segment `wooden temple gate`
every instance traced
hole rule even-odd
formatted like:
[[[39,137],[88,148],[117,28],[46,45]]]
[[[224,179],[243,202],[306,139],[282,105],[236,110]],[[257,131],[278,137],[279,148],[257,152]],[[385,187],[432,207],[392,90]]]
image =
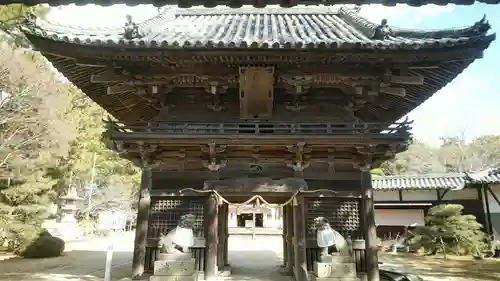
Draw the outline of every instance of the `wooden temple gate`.
[[[285,207],[285,239],[286,264],[299,281],[305,281],[317,254],[314,238],[309,226],[316,215],[326,216],[334,228],[352,239],[365,239],[355,243],[358,272],[366,272],[369,281],[379,281],[372,189],[369,170],[407,148],[411,121],[396,122],[452,80],[484,52],[495,37],[489,33],[490,25],[484,18],[471,26],[437,31],[403,30],[389,26],[385,20],[378,24],[370,22],[359,15],[359,9],[350,7],[308,7],[293,9],[272,8],[210,9],[166,9],[153,19],[138,24],[128,21],[123,28],[101,30],[62,26],[28,18],[20,28],[26,37],[66,78],[109,112],[117,120],[108,122],[104,138],[107,146],[143,169],[133,263],[133,277],[139,277],[151,269],[157,253],[156,244],[159,235],[175,226],[181,214],[190,213],[196,216],[195,234],[198,239],[193,252],[199,269],[208,279],[216,277],[216,266],[227,265],[227,208],[219,206],[216,191],[232,200],[243,202],[255,194],[271,200],[281,193],[289,198],[292,191],[228,189],[218,186],[207,187],[207,182],[254,178],[293,179],[305,181],[308,190],[328,189],[322,193],[299,193],[292,204]],[[179,192],[184,188],[200,189],[208,192]],[[199,28],[186,28],[186,23],[202,23]]]

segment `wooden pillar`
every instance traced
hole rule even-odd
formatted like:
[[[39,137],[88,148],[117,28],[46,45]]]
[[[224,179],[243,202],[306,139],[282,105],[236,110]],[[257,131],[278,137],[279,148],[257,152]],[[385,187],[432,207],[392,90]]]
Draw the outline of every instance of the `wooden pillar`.
[[[224,263],[224,251],[225,249],[224,244],[226,239],[225,238],[225,227],[224,222],[228,219],[224,217],[225,213],[224,209],[225,209],[226,204],[224,203],[219,205],[218,216],[218,238],[217,259],[217,265],[219,270],[222,270],[225,264]]]
[[[205,281],[215,281],[217,277],[217,263],[218,233],[218,200],[215,194],[210,194],[206,200],[206,204],[204,209],[205,239],[205,268],[204,275]]]
[[[152,175],[151,168],[147,167],[143,169],[139,194],[138,211],[137,216],[135,237],[133,258],[132,265],[132,277],[139,277],[143,275],[145,266],[146,256],[147,237],[149,220],[150,206],[151,202],[150,191],[152,187]]]
[[[298,195],[294,200],[293,213],[294,239],[294,271],[295,279],[298,281],[306,281],[308,277],[306,258],[306,234],[305,211],[305,199],[302,195]]]
[[[364,166],[361,170],[361,179],[362,199],[361,203],[362,215],[364,218],[364,224],[363,228],[366,250],[366,256],[367,278],[368,281],[380,281],[379,272],[377,240],[374,205],[374,196],[370,171],[370,166]]]
[[[282,229],[283,233],[282,234],[283,254],[283,267],[285,267],[287,266],[288,256],[287,257],[288,253],[287,232],[286,215],[286,209],[285,211],[286,206],[281,208],[283,209],[283,216],[281,217],[282,221]]]
[[[295,251],[293,243],[294,231],[294,225],[293,208],[291,204],[290,204],[286,206],[285,205],[286,211],[286,219],[284,228],[286,224],[287,232],[287,238],[286,236],[287,244],[287,271],[291,274],[293,275],[294,259],[294,251]]]
[[[493,234],[493,226],[491,217],[491,213],[489,201],[489,192],[485,184],[481,184],[480,188],[481,192],[480,192],[481,196],[484,193],[484,197],[480,196],[480,199],[484,206],[485,206],[486,210],[485,228],[488,234],[492,236]]]
[[[224,209],[224,216],[225,218],[223,222],[224,226],[224,266],[229,266],[228,259],[228,247],[229,231],[228,227],[229,211],[229,206],[228,204],[224,204],[225,208]]]

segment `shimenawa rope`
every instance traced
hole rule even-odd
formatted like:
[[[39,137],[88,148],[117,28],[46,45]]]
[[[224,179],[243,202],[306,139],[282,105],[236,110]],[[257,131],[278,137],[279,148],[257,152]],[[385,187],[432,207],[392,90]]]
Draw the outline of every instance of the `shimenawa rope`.
[[[180,189],[180,193],[183,193],[185,191],[191,191],[199,193],[211,193],[215,194],[220,201],[225,203],[229,205],[238,207],[247,205],[255,200],[258,202],[262,201],[266,206],[274,208],[278,208],[283,207],[291,203],[296,196],[300,193],[304,193],[308,194],[322,192],[327,192],[336,193],[335,191],[326,189],[308,190],[304,190],[300,189],[295,192],[285,203],[281,204],[272,204],[268,202],[260,195],[254,195],[249,199],[242,203],[234,203],[229,201],[221,195],[215,190],[204,190],[189,188]]]

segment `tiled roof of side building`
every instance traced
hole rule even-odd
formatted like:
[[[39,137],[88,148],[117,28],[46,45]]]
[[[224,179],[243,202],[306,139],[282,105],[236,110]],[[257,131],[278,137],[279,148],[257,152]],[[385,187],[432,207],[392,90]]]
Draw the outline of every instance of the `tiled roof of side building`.
[[[317,48],[371,50],[405,50],[428,49],[482,45],[485,49],[494,39],[494,34],[487,34],[491,27],[484,18],[471,26],[463,28],[431,31],[404,30],[370,22],[360,16],[355,9],[344,7],[339,8],[311,6],[306,8],[302,7],[288,8],[241,8],[237,9],[223,8],[214,9],[202,8],[179,9],[175,8],[166,8],[165,12],[146,22],[138,24],[139,35],[136,39],[126,38],[124,28],[98,28],[91,29],[73,26],[64,26],[39,20],[25,24],[23,31],[29,36],[35,36],[63,42],[81,45],[103,45],[111,47],[164,48],[258,48],[291,49]]]
[[[396,4],[405,4],[419,7],[427,4],[448,5],[446,4],[466,5],[470,5],[477,2],[481,3],[498,4],[499,0],[412,0],[91,0],[4,0],[0,0],[0,4],[4,4],[21,3],[29,5],[34,5],[47,3],[52,6],[75,4],[80,5],[93,4],[107,6],[118,4],[126,4],[130,6],[151,4],[158,7],[166,5],[178,5],[181,7],[197,6],[202,5],[208,7],[213,7],[217,5],[228,6],[234,8],[238,8],[244,5],[253,5],[261,8],[267,5],[280,5],[288,7],[298,5],[316,5],[321,4],[325,5],[344,4],[382,4],[388,6],[393,6]]]
[[[465,173],[446,173],[442,174],[429,174],[413,175],[379,176],[381,177],[374,176],[372,180],[373,188],[377,190],[415,190],[438,189],[447,189],[458,190],[464,188],[467,181]]]
[[[467,175],[470,181],[474,183],[495,184],[500,184],[500,166],[498,166],[498,167],[486,169],[486,170],[474,173],[468,173]]]

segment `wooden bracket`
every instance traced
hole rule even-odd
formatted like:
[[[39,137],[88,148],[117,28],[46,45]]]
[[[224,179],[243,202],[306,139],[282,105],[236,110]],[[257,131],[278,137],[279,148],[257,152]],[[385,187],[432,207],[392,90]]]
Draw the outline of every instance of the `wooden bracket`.
[[[309,147],[305,147],[306,143],[304,142],[300,142],[293,146],[286,146],[287,150],[290,152],[295,153],[295,160],[293,161],[287,161],[286,165],[291,168],[296,172],[301,172],[308,167],[309,167],[310,163],[307,161],[305,161],[305,154],[310,153],[313,149]]]
[[[299,112],[306,108],[306,106],[303,102],[302,104],[302,95],[300,94],[295,93],[294,95],[293,93],[293,101],[286,104],[285,103],[285,108],[293,112]]]
[[[228,88],[227,86],[220,87],[218,82],[215,81],[211,81],[213,82],[210,82],[210,86],[205,89],[205,90],[211,94],[212,94],[212,103],[206,106],[212,111],[217,112],[221,111],[225,108],[221,105],[220,96],[220,94],[226,92]]]
[[[151,153],[155,152],[157,148],[157,145],[147,145],[143,143],[145,142],[138,142],[137,145],[137,150],[139,153],[140,158],[141,162],[141,167],[144,169],[150,169],[158,167],[161,163],[161,160],[153,160],[151,156]]]
[[[328,170],[334,172],[335,172],[335,156],[333,155],[335,151],[333,148],[330,148],[326,151],[328,151],[328,160],[327,162],[328,166]]]
[[[207,153],[208,155],[208,160],[204,160],[203,162],[203,166],[211,171],[217,171],[221,168],[225,167],[227,163],[227,161],[226,160],[222,160],[217,163],[217,154],[219,154],[225,151],[226,147],[227,146],[217,146],[215,142],[211,142],[213,143],[209,143],[206,147],[201,147],[202,152]]]

